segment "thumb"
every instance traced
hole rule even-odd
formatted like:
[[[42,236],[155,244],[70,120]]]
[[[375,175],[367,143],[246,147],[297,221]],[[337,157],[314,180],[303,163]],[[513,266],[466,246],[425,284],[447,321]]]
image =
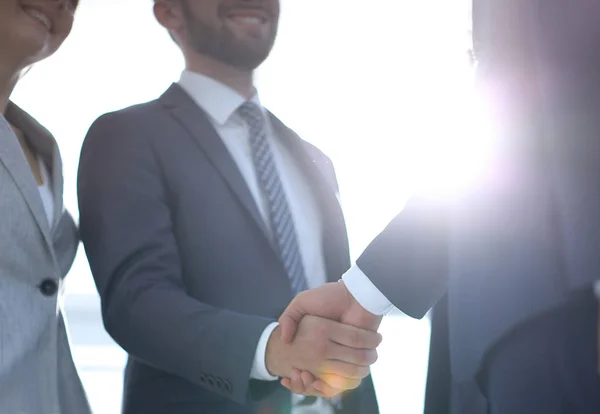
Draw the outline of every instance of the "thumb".
[[[294,299],[288,306],[284,312],[279,319],[279,324],[281,328],[281,336],[283,343],[287,344],[291,343],[296,333],[299,324],[302,318],[306,313],[302,306],[301,301]]]
[[[297,295],[288,306],[279,319],[279,323],[281,327],[282,339],[284,343],[289,343],[292,341],[302,317],[308,314],[309,315],[331,319],[332,320],[339,321],[341,317],[348,309],[351,303],[346,293],[344,292],[345,288],[342,283],[328,283],[316,288],[303,292]]]

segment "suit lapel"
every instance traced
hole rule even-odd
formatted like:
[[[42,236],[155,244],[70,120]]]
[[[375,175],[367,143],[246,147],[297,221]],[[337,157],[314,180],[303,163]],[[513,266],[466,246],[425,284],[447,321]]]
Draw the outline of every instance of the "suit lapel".
[[[161,99],[166,108],[170,110],[176,119],[193,137],[214,167],[219,173],[258,227],[261,232],[273,247],[271,236],[254,200],[237,166],[222,140],[204,112],[198,106],[179,86],[174,84],[164,94]]]
[[[8,171],[25,200],[46,242],[51,246],[50,230],[38,188],[27,161],[19,144],[18,140],[7,121],[3,116],[0,120],[0,160]],[[7,117],[11,119],[27,135],[28,132],[21,121],[20,111],[14,105],[9,105],[6,112]]]
[[[38,155],[41,156],[44,162],[49,169],[53,199],[54,214],[52,218],[51,233],[58,222],[63,212],[63,182],[62,163],[59,151],[58,146],[52,135],[36,121],[13,104],[13,110],[18,118],[21,120],[19,127],[23,130],[28,140]]]
[[[271,113],[271,124],[276,135],[288,148],[299,164],[301,170],[313,189],[323,218],[323,246],[328,282],[337,281],[350,266],[347,232],[342,209],[338,196],[338,190],[332,166],[323,165],[326,161],[321,153],[308,151],[312,148]],[[324,169],[330,166],[329,170]]]
[[[323,170],[320,160],[317,160],[315,156],[308,151],[308,145],[290,129],[283,124],[279,119],[270,113],[270,121],[276,135],[291,152],[299,164],[307,179],[318,188],[318,192],[317,197],[325,198],[330,208],[335,207],[341,214],[341,207],[337,195],[338,191],[335,183],[330,174]]]

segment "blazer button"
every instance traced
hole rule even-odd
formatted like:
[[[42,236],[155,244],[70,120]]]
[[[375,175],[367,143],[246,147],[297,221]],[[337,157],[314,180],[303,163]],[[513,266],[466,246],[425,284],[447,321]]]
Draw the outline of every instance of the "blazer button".
[[[43,281],[42,282],[39,287],[41,293],[45,296],[51,296],[55,295],[58,291],[58,284],[55,280],[51,279],[47,279]]]
[[[232,392],[232,386],[230,382],[226,381],[223,382],[225,390],[230,393]]]

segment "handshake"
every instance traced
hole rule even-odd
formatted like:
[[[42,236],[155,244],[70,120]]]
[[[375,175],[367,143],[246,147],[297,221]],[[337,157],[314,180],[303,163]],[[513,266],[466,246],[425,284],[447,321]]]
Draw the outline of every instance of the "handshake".
[[[271,374],[282,378],[282,385],[297,394],[331,398],[347,390],[357,388],[365,377],[369,375],[370,367],[377,359],[377,347],[382,339],[377,330],[383,317],[371,314],[359,305],[346,288],[343,282],[325,284],[318,288],[301,293],[292,301],[279,319],[279,325],[273,332],[267,345],[266,358],[266,367]]]

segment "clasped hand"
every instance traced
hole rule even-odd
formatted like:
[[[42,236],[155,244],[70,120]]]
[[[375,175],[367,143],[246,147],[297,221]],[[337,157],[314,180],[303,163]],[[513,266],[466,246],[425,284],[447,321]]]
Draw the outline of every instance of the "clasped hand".
[[[317,288],[301,293],[292,301],[279,319],[280,325],[278,334],[283,344],[290,346],[304,344],[310,349],[303,338],[314,336],[327,340],[327,345],[320,343],[320,353],[311,356],[316,357],[310,365],[307,360],[297,364],[289,361],[286,373],[274,374],[282,377],[281,384],[296,394],[319,396],[329,398],[359,386],[362,379],[370,373],[370,367],[377,359],[376,349],[381,341],[381,335],[377,333],[382,317],[370,313],[360,306],[348,291],[343,283],[329,283]]]
[[[288,343],[283,342],[281,327],[276,327],[267,345],[266,362],[268,371],[273,375],[288,378],[296,378],[298,372],[303,371],[307,375],[313,375],[336,389],[352,389],[358,387],[362,379],[369,375],[370,367],[377,359],[377,353],[376,348],[381,341],[381,336],[376,332],[370,331],[347,325],[324,318],[307,315],[301,319],[293,340]]]

